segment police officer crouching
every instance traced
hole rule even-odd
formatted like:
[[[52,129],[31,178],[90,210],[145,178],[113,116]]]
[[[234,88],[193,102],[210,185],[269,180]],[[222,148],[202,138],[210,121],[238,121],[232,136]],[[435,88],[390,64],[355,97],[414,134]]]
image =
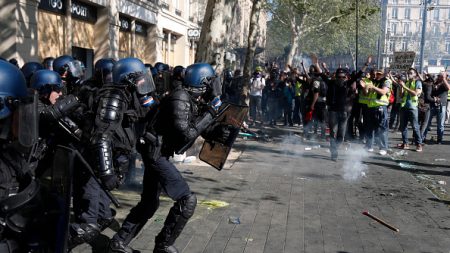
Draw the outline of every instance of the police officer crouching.
[[[154,214],[159,206],[160,186],[175,203],[170,210],[160,233],[156,236],[154,252],[158,253],[167,252],[175,253],[179,251],[174,246],[175,241],[181,233],[188,221],[193,216],[197,201],[196,196],[190,189],[187,183],[175,166],[169,161],[169,157],[183,152],[192,145],[197,137],[206,132],[214,121],[214,117],[221,103],[220,99],[210,90],[215,73],[211,65],[204,63],[197,63],[187,67],[185,71],[184,86],[178,86],[162,100],[156,116],[149,121],[146,134],[140,140],[138,150],[142,156],[145,167],[143,189],[140,202],[130,211],[121,228],[111,240],[109,252],[134,252],[128,245]]]

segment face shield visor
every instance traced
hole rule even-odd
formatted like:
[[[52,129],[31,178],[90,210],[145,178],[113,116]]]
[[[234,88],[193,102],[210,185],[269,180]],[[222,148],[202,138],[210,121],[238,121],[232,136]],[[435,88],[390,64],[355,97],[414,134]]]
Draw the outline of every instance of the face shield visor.
[[[37,91],[28,97],[16,99],[9,97],[0,97],[0,118],[3,122],[2,131],[2,138],[9,138],[11,137],[19,142],[24,148],[29,148],[38,140],[38,115],[37,104],[38,98]],[[11,116],[12,121],[8,122],[8,116]],[[10,131],[4,130],[10,127]],[[5,132],[10,132],[10,134]]]
[[[66,69],[69,73],[72,78],[78,79],[82,78],[83,74],[83,68],[80,61],[70,61],[65,65]]]
[[[97,75],[96,77],[98,81],[99,81],[103,84],[108,84],[113,83],[113,79],[112,70],[104,69],[102,69],[96,73]]]
[[[131,74],[130,73],[127,79],[127,80],[134,88],[135,86],[136,92],[140,95],[145,95],[155,90],[155,85],[153,79],[150,74],[146,71],[143,72],[140,72]]]

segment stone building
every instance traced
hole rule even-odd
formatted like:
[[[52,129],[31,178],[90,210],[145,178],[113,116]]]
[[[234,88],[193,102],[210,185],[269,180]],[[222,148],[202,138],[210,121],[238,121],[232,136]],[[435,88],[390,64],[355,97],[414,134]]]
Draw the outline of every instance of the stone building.
[[[417,56],[415,66],[419,66],[419,58],[423,19],[423,0],[382,0],[382,15],[384,15],[382,29],[383,33],[382,38],[382,50],[381,55],[383,67],[388,67],[393,57],[393,52],[400,51],[415,51]],[[450,65],[450,0],[434,0],[429,2],[427,13],[426,31],[424,53],[424,66],[446,66]]]
[[[6,59],[16,58],[21,66],[28,61],[41,61],[46,57],[54,57],[65,54],[72,55],[85,63],[88,75],[92,73],[93,63],[97,60],[104,57],[120,58],[127,57],[140,57],[144,62],[153,64],[158,61],[165,62],[173,66],[178,65],[186,66],[194,62],[195,48],[188,38],[188,30],[198,28],[198,24],[191,21],[190,13],[190,1],[178,0],[42,0],[0,0],[0,39],[2,43],[0,47],[0,56]]]

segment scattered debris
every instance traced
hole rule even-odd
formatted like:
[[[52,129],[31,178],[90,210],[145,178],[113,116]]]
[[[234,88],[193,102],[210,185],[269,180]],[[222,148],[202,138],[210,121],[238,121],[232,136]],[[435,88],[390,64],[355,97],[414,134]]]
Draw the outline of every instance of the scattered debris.
[[[381,193],[378,195],[383,196],[391,196],[392,197],[396,195],[393,193]]]
[[[401,168],[406,169],[414,169],[417,167],[411,164],[406,162],[400,162],[399,165]]]
[[[184,154],[174,154],[173,159],[174,162],[179,163],[183,162],[184,161],[186,157],[186,153],[182,153]]]
[[[239,217],[235,216],[229,216],[229,220],[228,220],[230,224],[241,224],[240,219]]]
[[[397,232],[401,231],[397,228],[393,226],[381,219],[369,213],[369,211],[364,211],[362,214],[367,216],[372,219],[376,221],[390,229],[396,232]]]
[[[247,128],[249,127],[242,126],[240,133],[239,131],[239,136],[243,137],[243,139],[247,139],[250,138],[259,141],[268,142],[272,141],[272,137],[267,134],[261,130],[256,131],[256,132],[249,129]]]
[[[363,171],[362,170],[361,175],[362,177],[366,177],[366,173]]]
[[[433,160],[436,162],[443,162],[448,161],[446,159],[442,158],[437,158]]]
[[[310,147],[305,147],[305,149],[304,147],[305,151],[311,151],[313,149]]]
[[[251,238],[245,238],[244,240],[247,242],[251,242],[255,239]]]
[[[438,184],[442,185],[446,185],[446,181],[440,180],[442,181],[438,181]]]
[[[197,158],[195,157],[197,156],[190,156],[186,157],[183,161],[183,163],[190,163],[195,162]]]
[[[204,206],[211,210],[212,209],[220,208],[225,207],[229,205],[229,203],[223,201],[213,200],[201,200],[203,201],[198,201],[198,204],[202,206]]]

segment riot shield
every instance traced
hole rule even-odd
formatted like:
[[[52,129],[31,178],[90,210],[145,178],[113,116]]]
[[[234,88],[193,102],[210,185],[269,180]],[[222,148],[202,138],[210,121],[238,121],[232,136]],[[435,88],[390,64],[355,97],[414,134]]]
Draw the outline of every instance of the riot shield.
[[[218,170],[221,170],[225,164],[226,160],[228,156],[232,146],[239,132],[244,119],[248,112],[248,106],[245,106],[233,104],[227,104],[225,109],[216,119],[215,127],[224,129],[223,128],[227,129],[228,134],[224,137],[218,135],[211,138],[213,139],[205,139],[201,150],[199,156],[200,160],[204,161]]]
[[[47,227],[48,231],[46,231],[49,242],[48,244],[52,252],[61,253],[66,253],[68,249],[68,232],[70,217],[70,210],[72,190],[72,183],[75,154],[72,149],[62,146],[57,146],[54,155],[52,166],[45,172],[41,178],[42,183],[48,193],[45,201],[48,225]]]

